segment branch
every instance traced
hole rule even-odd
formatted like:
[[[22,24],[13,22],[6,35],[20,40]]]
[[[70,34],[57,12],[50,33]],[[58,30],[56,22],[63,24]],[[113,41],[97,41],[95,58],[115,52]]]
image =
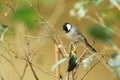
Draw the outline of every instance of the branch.
[[[79,67],[80,64],[85,56],[88,52],[88,49],[85,49],[81,56],[80,56],[78,60],[77,67],[75,68]],[[92,44],[93,47],[94,45],[96,40],[94,40]]]
[[[40,80],[39,79],[37,76],[32,64],[29,59],[27,55],[26,57],[27,59],[26,60],[28,63],[34,76],[36,80]]]
[[[1,75],[1,80],[6,80],[2,77]]]
[[[57,45],[55,43],[55,62],[58,62],[60,59],[60,53],[59,55],[60,52]],[[60,76],[60,64],[56,69],[56,76]],[[59,80],[57,77],[56,80]]]
[[[63,58],[64,57],[68,57],[68,55],[63,45],[63,43],[59,37],[58,36],[55,38],[49,35],[41,35],[40,37],[36,37],[25,35],[23,36],[35,39],[48,38],[52,39],[53,41],[57,46],[60,51],[60,52]]]
[[[77,71],[79,67],[82,62],[83,58],[85,57],[88,52],[88,49],[85,49],[82,54],[78,59],[77,66],[76,67],[72,72],[72,76],[73,80],[75,80],[77,76],[76,75]],[[92,47],[94,45],[96,40],[94,40],[92,44]]]
[[[26,72],[28,65],[26,60],[26,64],[24,68],[23,73],[21,77],[21,80],[23,80],[24,76],[25,76],[25,72]]]
[[[60,80],[59,76],[57,76],[44,70],[37,66],[33,64],[32,65],[39,70],[44,73],[52,76],[59,79]]]

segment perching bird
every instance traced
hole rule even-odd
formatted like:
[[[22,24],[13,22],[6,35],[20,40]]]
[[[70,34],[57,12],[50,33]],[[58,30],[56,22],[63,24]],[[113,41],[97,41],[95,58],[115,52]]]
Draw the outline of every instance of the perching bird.
[[[79,44],[77,43],[82,44],[84,45],[93,52],[96,53],[96,50],[88,43],[86,38],[84,36],[80,31],[80,30],[73,25],[72,25],[69,23],[65,23],[62,27],[63,31],[64,29],[66,33],[66,37],[70,40],[75,44]]]

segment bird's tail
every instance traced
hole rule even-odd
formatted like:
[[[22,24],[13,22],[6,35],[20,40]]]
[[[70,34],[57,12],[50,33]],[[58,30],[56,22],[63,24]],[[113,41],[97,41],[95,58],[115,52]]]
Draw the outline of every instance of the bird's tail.
[[[86,47],[92,51],[94,53],[98,52],[87,42],[86,43]]]

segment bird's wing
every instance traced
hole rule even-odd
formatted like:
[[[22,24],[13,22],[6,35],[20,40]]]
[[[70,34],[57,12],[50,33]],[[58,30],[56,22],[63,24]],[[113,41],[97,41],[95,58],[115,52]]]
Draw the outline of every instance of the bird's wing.
[[[81,36],[84,37],[84,36],[80,31],[79,29],[75,28],[74,27],[74,32],[75,30],[76,34]]]

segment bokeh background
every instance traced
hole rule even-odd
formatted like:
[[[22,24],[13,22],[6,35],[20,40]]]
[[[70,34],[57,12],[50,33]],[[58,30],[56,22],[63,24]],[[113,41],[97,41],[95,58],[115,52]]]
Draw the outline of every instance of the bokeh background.
[[[56,31],[56,33],[55,32],[51,30],[50,34],[54,35],[54,34],[58,34],[60,37],[62,41],[67,52],[69,52],[70,42],[70,41],[66,39],[65,34],[65,32],[61,30],[62,25],[66,22],[68,22],[76,26],[86,37],[89,43],[92,44],[96,35],[91,33],[91,32],[94,27],[98,27],[99,26],[95,24],[99,24],[101,28],[105,25],[106,26],[112,30],[112,32],[108,32],[107,37],[111,37],[104,40],[103,36],[97,39],[94,48],[97,50],[98,54],[97,52],[98,58],[101,53],[106,53],[104,54],[108,56],[100,62],[93,70],[88,73],[84,80],[117,80],[114,71],[111,67],[106,64],[109,59],[111,59],[110,56],[112,53],[116,53],[119,51],[116,48],[111,45],[111,42],[114,42],[117,46],[119,49],[120,45],[119,41],[120,29],[119,31],[120,23],[120,1],[118,0],[90,0],[92,1],[86,0],[0,0],[0,27],[4,27],[3,24],[7,26],[9,28],[8,29],[4,35],[2,35],[2,29],[0,35],[4,37],[0,44],[0,80],[21,80],[20,77],[21,78],[25,71],[25,73],[24,77],[22,80],[35,80],[34,76],[29,65],[27,64],[28,66],[26,70],[27,71],[24,70],[26,65],[26,61],[24,59],[26,55],[26,54],[30,53],[31,54],[30,59],[32,59],[32,63],[39,67],[41,69],[34,68],[35,71],[40,80],[55,80],[55,77],[50,75],[49,73],[54,74],[55,76],[55,71],[51,71],[52,66],[55,64],[55,45],[51,39],[44,36],[48,35],[48,33],[46,33],[46,28],[44,24],[44,19],[51,26],[53,26]],[[65,80],[67,67],[67,61],[60,65],[60,70],[61,76],[64,78],[61,80]],[[77,73],[77,79],[75,80],[80,80],[82,73],[86,70],[84,70],[83,66],[80,66]],[[85,47],[79,46],[81,47],[77,47],[77,56],[80,56],[85,49]],[[103,35],[107,34],[105,33],[103,32]],[[28,39],[28,35],[30,36]],[[43,71],[39,70],[42,69]],[[100,31],[95,31],[98,32]]]

